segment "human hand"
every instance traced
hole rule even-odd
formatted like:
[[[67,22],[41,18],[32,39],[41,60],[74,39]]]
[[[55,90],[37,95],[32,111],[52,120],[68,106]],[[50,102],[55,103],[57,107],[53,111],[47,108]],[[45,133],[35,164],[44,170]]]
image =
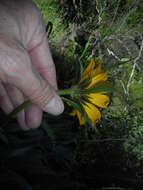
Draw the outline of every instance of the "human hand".
[[[42,117],[42,111],[57,115],[63,112],[64,108],[63,103],[61,99],[56,93],[57,87],[55,66],[53,62],[51,54],[49,49],[44,24],[40,12],[31,0],[1,0],[0,3],[0,82],[0,107],[7,113],[13,112],[13,109],[21,104],[27,99],[31,100],[32,106],[25,110],[17,114],[17,119],[22,129],[36,128],[40,125]]]

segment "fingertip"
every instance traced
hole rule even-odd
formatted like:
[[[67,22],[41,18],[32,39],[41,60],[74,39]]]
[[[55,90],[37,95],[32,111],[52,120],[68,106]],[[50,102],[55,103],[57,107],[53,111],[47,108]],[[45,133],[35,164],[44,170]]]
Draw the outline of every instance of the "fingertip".
[[[58,95],[55,95],[44,108],[44,112],[45,111],[51,114],[56,116],[61,114],[62,112],[63,114],[64,109],[64,105],[62,100],[61,99]]]
[[[38,128],[40,126],[42,119],[42,110],[37,107],[37,106],[33,104],[33,105],[26,110],[25,117],[26,122],[28,127],[32,129]]]
[[[17,120],[20,126],[20,127],[23,131],[27,131],[31,129],[27,126],[27,125],[25,121],[25,111],[22,111],[18,113],[17,116]]]

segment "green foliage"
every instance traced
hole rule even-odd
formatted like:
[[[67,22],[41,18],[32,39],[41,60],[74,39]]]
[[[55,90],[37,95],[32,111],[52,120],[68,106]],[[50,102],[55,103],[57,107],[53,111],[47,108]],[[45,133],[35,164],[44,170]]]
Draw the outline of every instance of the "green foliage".
[[[53,26],[53,29],[51,34],[50,39],[49,39],[52,44],[55,42],[57,43],[64,35],[64,27],[61,22],[61,20],[58,13],[59,7],[57,3],[56,4],[56,0],[52,1],[54,0],[34,0],[34,1],[41,11],[42,14],[45,22],[45,26],[46,24],[47,26],[48,22],[51,22]]]
[[[143,100],[142,102],[143,98],[143,86],[142,71],[138,77],[138,79],[134,79],[134,80],[131,86],[130,91],[131,92],[130,97],[130,101],[133,105],[134,103],[134,108],[135,106],[138,111],[142,110],[143,106]]]
[[[143,116],[142,118],[143,114],[141,112],[140,115],[136,116],[132,119],[132,124],[130,129],[126,137],[126,139],[124,143],[124,148],[126,152],[126,153],[130,159],[131,159],[131,158],[135,160],[134,162],[135,166],[140,167],[141,167],[141,163],[143,163]]]

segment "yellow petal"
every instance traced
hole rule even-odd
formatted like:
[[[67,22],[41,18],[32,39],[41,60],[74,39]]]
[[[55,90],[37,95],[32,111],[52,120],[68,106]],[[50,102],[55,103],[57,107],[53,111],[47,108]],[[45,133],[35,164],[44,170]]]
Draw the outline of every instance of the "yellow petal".
[[[80,125],[84,125],[85,123],[84,119],[80,112],[78,110],[77,112],[77,116],[79,120]]]
[[[91,79],[91,82],[88,87],[89,88],[96,86],[96,84],[100,82],[104,82],[107,81],[108,78],[107,73],[108,72],[104,72],[102,73],[101,73],[97,75]]]
[[[93,93],[89,95],[89,99],[91,102],[99,107],[103,108],[107,108],[107,107],[109,104],[110,100],[108,96],[100,93]]]
[[[101,60],[102,59],[98,58],[95,63],[95,68],[92,72],[92,77],[93,77],[101,73],[102,72],[101,69]]]
[[[89,103],[85,104],[87,105],[83,105],[84,108],[88,116],[91,121],[92,126],[94,127],[96,123],[97,123],[99,122],[101,118],[101,114],[99,110],[93,105]],[[78,110],[74,110],[71,114],[72,116],[76,116],[77,115],[80,125],[84,125],[85,123],[84,117],[82,115]]]
[[[87,78],[91,75],[91,73],[93,70],[95,66],[95,63],[93,57],[90,61],[90,62],[84,71],[82,77],[83,80]]]
[[[86,104],[88,105],[83,105],[86,112],[88,116],[91,121],[93,128],[95,124],[100,121],[101,117],[101,114],[99,110],[93,105],[89,103]]]
[[[79,121],[80,125],[84,125],[85,121],[84,123],[84,118],[83,117],[79,111],[75,109],[76,110],[74,110],[69,114],[72,116],[77,116]]]

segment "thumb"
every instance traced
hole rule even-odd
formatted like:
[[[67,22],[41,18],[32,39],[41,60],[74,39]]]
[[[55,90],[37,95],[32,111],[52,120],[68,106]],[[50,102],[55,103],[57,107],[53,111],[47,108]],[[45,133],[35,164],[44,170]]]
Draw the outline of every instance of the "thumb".
[[[54,115],[58,115],[63,112],[64,108],[64,107],[63,103],[61,99],[57,94],[51,85],[41,77],[32,72],[30,72],[26,74],[26,77],[25,82],[19,82],[16,84],[19,88],[31,101],[33,103],[40,107],[43,111],[47,112]]]

